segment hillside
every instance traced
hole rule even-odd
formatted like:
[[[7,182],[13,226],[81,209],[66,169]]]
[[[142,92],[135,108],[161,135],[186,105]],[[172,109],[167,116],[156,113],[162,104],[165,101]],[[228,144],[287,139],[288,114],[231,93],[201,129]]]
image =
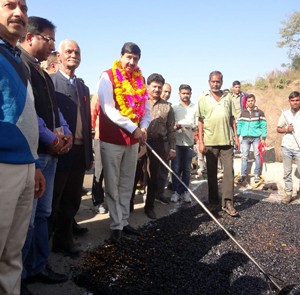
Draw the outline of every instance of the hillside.
[[[288,80],[288,85],[283,85],[278,88],[278,79],[276,80],[270,78],[271,74],[265,79],[259,78],[254,85],[248,84],[243,87],[243,91],[254,94],[257,102],[257,106],[264,111],[267,120],[268,126],[268,132],[267,143],[269,147],[274,147],[275,149],[276,161],[281,161],[281,152],[280,147],[282,135],[278,134],[276,131],[276,126],[282,110],[285,110],[289,108],[288,98],[289,94],[293,91],[300,91],[300,78],[298,79]],[[289,75],[294,77],[296,76],[300,77],[300,73],[291,75],[289,72]],[[281,77],[281,79],[285,79]]]

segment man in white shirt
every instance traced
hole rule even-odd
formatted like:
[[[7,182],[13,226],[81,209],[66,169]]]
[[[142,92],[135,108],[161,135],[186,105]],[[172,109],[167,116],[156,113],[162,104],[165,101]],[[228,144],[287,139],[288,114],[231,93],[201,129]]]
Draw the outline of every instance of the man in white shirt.
[[[179,88],[180,103],[173,107],[175,118],[176,140],[176,157],[172,161],[172,169],[182,180],[186,186],[189,186],[190,180],[191,168],[191,164],[194,153],[193,147],[194,143],[194,132],[197,125],[196,106],[190,101],[192,90],[190,86],[186,84],[182,84]],[[190,194],[187,190],[179,181],[173,174],[172,179],[173,193],[171,199],[172,202],[178,202],[180,196],[182,197],[184,202],[191,202]]]
[[[277,126],[277,132],[283,134],[284,134],[281,145],[283,162],[284,174],[283,178],[285,185],[285,196],[282,202],[286,204],[290,203],[292,200],[293,187],[292,176],[292,164],[294,159],[297,166],[297,170],[300,171],[300,144],[299,146],[300,138],[300,93],[297,91],[293,91],[289,96],[289,100],[290,108],[282,113],[279,119]]]

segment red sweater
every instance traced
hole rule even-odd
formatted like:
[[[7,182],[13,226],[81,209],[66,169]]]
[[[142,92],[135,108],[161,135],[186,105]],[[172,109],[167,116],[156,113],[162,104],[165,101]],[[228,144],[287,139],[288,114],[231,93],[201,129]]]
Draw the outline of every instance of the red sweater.
[[[119,145],[130,145],[134,144],[138,142],[136,139],[134,139],[133,135],[126,130],[121,128],[107,117],[103,111],[101,107],[100,108],[100,140],[105,142],[114,144]],[[115,89],[115,84],[113,78],[112,69],[110,69],[106,71],[113,86],[113,89]],[[115,102],[115,107],[119,110],[120,108],[118,103],[116,100],[115,93],[113,93],[113,97]]]

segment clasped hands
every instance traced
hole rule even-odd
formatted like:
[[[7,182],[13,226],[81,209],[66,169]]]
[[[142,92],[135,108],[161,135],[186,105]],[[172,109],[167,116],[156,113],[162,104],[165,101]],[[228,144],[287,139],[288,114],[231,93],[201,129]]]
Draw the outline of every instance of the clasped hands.
[[[72,147],[73,142],[73,138],[72,134],[65,135],[61,134],[57,134],[57,139],[55,143],[48,146],[48,148],[51,154],[61,155],[64,154],[68,153]]]

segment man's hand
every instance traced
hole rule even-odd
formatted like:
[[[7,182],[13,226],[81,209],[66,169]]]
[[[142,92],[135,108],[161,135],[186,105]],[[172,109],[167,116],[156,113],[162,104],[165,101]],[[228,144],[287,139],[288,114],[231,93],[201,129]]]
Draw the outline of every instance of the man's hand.
[[[147,132],[146,134],[144,127],[143,130],[138,127],[137,127],[133,133],[133,137],[138,140],[140,144],[144,144],[147,139]]]
[[[200,153],[205,154],[205,146],[203,142],[199,142],[199,149]]]
[[[73,138],[72,134],[67,134],[69,135],[63,135],[62,139],[64,142],[64,146],[59,150],[58,154],[65,154],[69,152],[72,147],[73,143]]]
[[[167,160],[171,160],[175,158],[176,156],[176,151],[172,150],[170,150],[168,155]]]
[[[239,137],[240,136],[236,135],[234,137],[236,149],[239,150],[240,150],[240,144]]]
[[[35,192],[34,199],[39,198],[44,194],[46,187],[46,182],[44,177],[40,169],[36,169],[35,172],[35,189],[34,187]]]
[[[64,135],[57,135],[56,139],[55,140],[52,144],[48,145],[48,149],[51,155],[52,154],[58,154],[61,149],[62,149],[65,144],[64,139],[63,141]]]

